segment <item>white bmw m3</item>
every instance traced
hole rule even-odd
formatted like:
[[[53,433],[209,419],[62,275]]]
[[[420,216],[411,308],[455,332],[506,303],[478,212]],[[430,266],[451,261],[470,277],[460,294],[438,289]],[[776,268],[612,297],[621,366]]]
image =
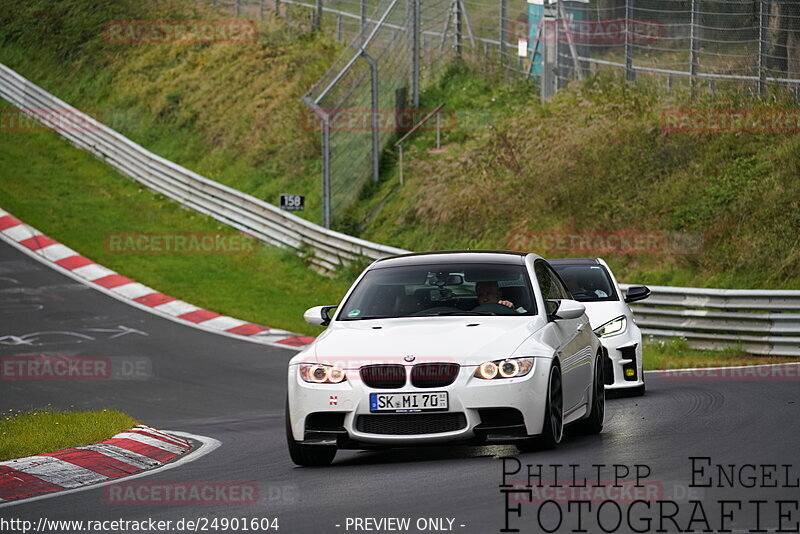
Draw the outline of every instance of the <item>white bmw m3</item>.
[[[520,449],[557,447],[567,426],[579,433],[599,433],[603,428],[605,408],[603,351],[580,302],[574,301],[562,280],[545,260],[534,254],[502,252],[447,252],[404,255],[377,260],[360,275],[338,306],[318,306],[305,312],[307,322],[328,327],[312,344],[289,361],[286,427],[290,456],[298,466],[329,465],[338,449],[366,449],[454,443],[516,443]]]

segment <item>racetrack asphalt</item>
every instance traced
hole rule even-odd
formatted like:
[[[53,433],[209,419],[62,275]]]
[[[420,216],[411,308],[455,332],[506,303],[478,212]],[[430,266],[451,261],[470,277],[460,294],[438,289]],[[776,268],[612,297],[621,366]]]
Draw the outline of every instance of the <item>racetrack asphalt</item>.
[[[453,518],[453,531],[468,533],[498,532],[504,525],[506,500],[501,490],[503,457],[517,454],[514,446],[422,448],[371,452],[341,451],[330,468],[295,468],[285,446],[284,423],[286,364],[296,351],[232,339],[185,326],[126,305],[54,271],[0,241],[0,358],[34,354],[100,357],[119,363],[147,361],[148,373],[105,380],[0,380],[0,410],[42,408],[85,410],[116,407],[150,426],[212,437],[222,446],[197,461],[137,480],[150,485],[231,483],[257,486],[257,500],[242,504],[215,502],[173,504],[147,499],[119,504],[109,501],[108,486],[0,508],[0,519],[49,520],[171,520],[206,518],[278,518],[281,532],[325,533],[356,532],[352,518],[409,517],[413,533],[419,518]],[[605,429],[599,436],[567,437],[558,450],[517,455],[523,464],[544,465],[543,481],[559,480],[569,485],[572,463],[578,476],[596,480],[599,463],[601,484],[614,480],[613,465],[646,464],[651,473],[644,483],[657,491],[657,499],[678,501],[682,526],[693,511],[687,500],[703,499],[711,526],[720,525],[720,500],[731,499],[744,503],[728,528],[748,530],[756,525],[755,509],[745,501],[760,499],[768,502],[761,507],[760,527],[766,529],[779,527],[778,500],[797,500],[800,489],[782,485],[784,468],[777,468],[778,476],[760,480],[756,488],[747,487],[747,473],[731,487],[693,488],[690,457],[710,457],[710,463],[763,466],[789,464],[789,483],[799,475],[798,448],[800,444],[800,382],[784,374],[757,378],[727,377],[672,378],[648,373],[646,397],[609,399]],[[522,517],[512,516],[512,526],[523,532],[541,532],[536,516],[538,504],[522,504]],[[558,514],[552,505],[541,509],[544,526],[553,526]],[[563,503],[564,533],[574,529],[574,513]],[[600,533],[597,517],[587,513],[583,528]],[[800,520],[800,510],[789,506],[785,526]],[[649,513],[638,507],[632,517],[658,517],[657,505]],[[524,471],[507,479],[525,481]],[[564,466],[554,478],[551,464]],[[624,522],[615,532],[634,530]],[[679,531],[667,521],[663,531]]]

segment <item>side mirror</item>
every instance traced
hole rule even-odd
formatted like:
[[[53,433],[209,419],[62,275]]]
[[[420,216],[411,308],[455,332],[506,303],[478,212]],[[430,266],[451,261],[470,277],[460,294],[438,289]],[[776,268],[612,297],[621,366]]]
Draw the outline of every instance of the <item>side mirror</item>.
[[[643,300],[649,297],[651,293],[650,289],[646,286],[632,286],[628,288],[626,293],[625,302],[629,303]]]
[[[465,282],[463,276],[459,275],[449,275],[447,279],[446,285],[461,285]]]
[[[581,317],[585,312],[585,306],[581,303],[577,301],[569,299],[563,299],[561,300],[548,300],[547,303],[556,303],[556,307],[549,315],[551,319],[556,320],[576,319]]]
[[[309,324],[315,326],[328,326],[331,320],[331,311],[338,307],[334,305],[328,305],[324,306],[315,306],[305,311],[304,316],[304,320]]]

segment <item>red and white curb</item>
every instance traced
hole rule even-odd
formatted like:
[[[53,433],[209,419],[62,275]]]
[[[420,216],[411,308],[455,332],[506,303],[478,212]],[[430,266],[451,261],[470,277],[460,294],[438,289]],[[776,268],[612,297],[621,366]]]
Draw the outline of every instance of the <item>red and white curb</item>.
[[[313,342],[314,338],[256,324],[224,315],[198,307],[164,294],[104,267],[25,224],[4,210],[0,209],[0,238],[20,250],[46,264],[117,299],[182,323],[217,333],[256,342],[300,349]]]
[[[114,482],[119,478],[139,474],[165,465],[192,450],[190,442],[177,434],[200,439],[203,452],[199,457],[219,446],[219,442],[209,438],[180,433],[167,433],[142,425],[118,434],[99,444],[76,447],[55,452],[0,462],[0,507],[42,497]]]

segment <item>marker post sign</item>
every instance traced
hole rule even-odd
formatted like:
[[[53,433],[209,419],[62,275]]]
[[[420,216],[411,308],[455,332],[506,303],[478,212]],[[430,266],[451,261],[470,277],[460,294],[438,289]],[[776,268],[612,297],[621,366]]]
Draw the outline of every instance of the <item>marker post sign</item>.
[[[288,211],[304,211],[305,198],[304,195],[284,194],[280,194],[280,209]]]

